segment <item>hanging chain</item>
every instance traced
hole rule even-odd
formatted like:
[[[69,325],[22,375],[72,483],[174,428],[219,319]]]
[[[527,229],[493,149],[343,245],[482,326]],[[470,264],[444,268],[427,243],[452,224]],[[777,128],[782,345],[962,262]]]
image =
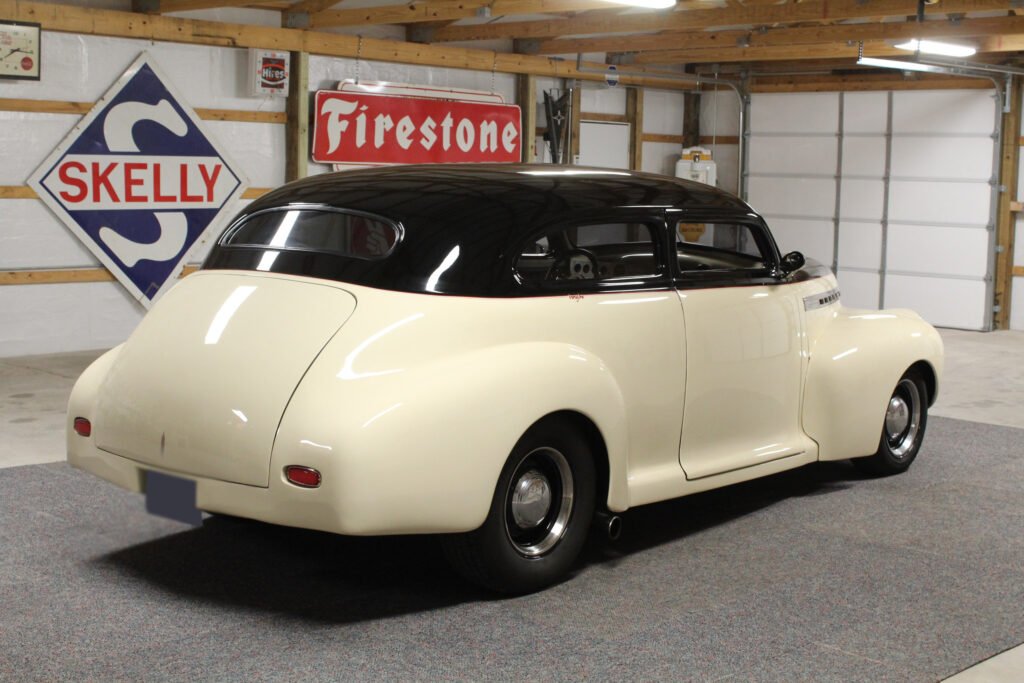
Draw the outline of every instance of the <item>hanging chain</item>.
[[[360,80],[361,54],[363,43],[363,36],[359,34],[358,38],[356,59],[355,72],[355,84],[359,86]]]
[[[493,58],[491,76],[491,93],[494,94],[496,93],[496,74],[497,58],[498,54],[495,50]]]

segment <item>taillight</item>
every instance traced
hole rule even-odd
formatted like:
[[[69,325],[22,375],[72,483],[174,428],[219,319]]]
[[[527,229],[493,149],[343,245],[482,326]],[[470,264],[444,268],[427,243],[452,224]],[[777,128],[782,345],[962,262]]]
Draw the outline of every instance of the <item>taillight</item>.
[[[316,470],[312,468],[301,466],[288,466],[284,469],[286,480],[297,486],[305,488],[315,488],[320,486],[321,482],[321,474]]]
[[[89,437],[91,434],[91,424],[88,419],[80,417],[75,417],[73,424],[74,431],[79,435],[85,437]]]

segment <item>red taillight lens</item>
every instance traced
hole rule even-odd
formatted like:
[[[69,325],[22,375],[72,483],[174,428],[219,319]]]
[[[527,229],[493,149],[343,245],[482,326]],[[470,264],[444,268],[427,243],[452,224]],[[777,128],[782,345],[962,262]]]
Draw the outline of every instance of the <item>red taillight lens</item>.
[[[287,466],[285,469],[285,474],[287,481],[297,486],[308,488],[315,488],[320,486],[321,482],[321,474],[316,470],[308,467],[300,466]]]
[[[89,437],[91,434],[91,424],[88,419],[80,417],[75,417],[73,424],[74,431],[79,435],[85,437]]]

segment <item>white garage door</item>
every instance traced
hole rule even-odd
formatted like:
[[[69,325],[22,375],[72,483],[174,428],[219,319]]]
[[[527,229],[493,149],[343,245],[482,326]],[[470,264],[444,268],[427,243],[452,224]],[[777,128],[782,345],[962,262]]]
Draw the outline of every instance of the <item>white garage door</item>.
[[[856,308],[903,307],[915,309],[935,325],[971,329],[988,329],[991,317],[992,221],[995,100],[990,90],[859,93],[764,94],[752,96],[747,184],[749,203],[765,215],[783,251],[796,249],[836,268],[845,305]]]

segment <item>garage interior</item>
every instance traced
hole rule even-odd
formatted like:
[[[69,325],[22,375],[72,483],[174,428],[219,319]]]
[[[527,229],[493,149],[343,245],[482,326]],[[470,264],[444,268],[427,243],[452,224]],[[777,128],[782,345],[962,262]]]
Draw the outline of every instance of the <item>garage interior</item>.
[[[985,0],[679,0],[667,8],[626,7],[603,0],[298,0],[111,0],[59,3],[0,0],[0,21],[40,26],[39,78],[0,81],[0,386],[0,680],[546,679],[1018,681],[1024,679],[1024,463],[1024,238],[1016,239],[1023,198],[1020,164],[1024,20],[1017,2]],[[835,270],[847,308],[911,308],[941,330],[947,363],[920,460],[902,477],[866,479],[847,463],[826,463],[625,513],[624,536],[615,542],[594,538],[572,579],[536,595],[502,600],[461,582],[424,537],[350,538],[215,517],[196,528],[146,515],[142,499],[71,468],[65,462],[65,410],[72,383],[94,358],[125,340],[148,310],[40,198],[29,179],[143,52],[149,55],[248,181],[226,214],[288,181],[333,170],[310,157],[312,94],[348,81],[485,93],[522,108],[523,161],[552,163],[557,139],[559,162],[676,175],[682,148],[704,148],[716,165],[716,186],[745,198],[768,222],[783,254],[795,249]],[[252,94],[249,70],[255,48],[289,55],[289,86],[278,94]],[[945,40],[977,49],[971,57],[932,56],[895,47],[907,39]],[[216,228],[191,249],[180,278],[200,266]]]

